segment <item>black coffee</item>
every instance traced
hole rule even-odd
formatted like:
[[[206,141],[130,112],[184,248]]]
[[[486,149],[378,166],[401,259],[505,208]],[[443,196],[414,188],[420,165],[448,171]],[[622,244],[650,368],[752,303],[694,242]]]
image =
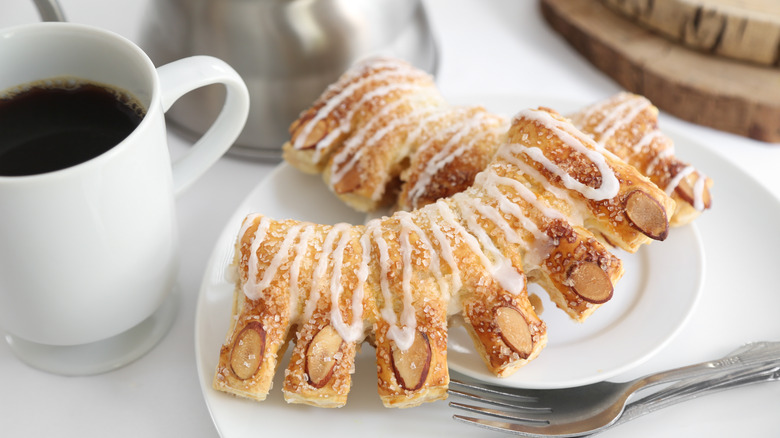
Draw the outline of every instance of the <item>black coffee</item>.
[[[67,168],[89,160],[107,151],[127,137],[138,126],[145,112],[133,97],[122,91],[95,84],[83,82],[64,81],[50,84],[35,84],[18,92],[6,94],[0,101],[0,176],[34,175]]]

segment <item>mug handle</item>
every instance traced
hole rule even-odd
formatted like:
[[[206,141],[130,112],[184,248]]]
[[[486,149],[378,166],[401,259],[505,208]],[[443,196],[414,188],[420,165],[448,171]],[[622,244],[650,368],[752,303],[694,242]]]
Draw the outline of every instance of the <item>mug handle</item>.
[[[178,195],[186,189],[225,153],[237,138],[243,129],[249,113],[249,93],[246,85],[236,71],[222,60],[209,56],[192,56],[175,61],[157,68],[161,92],[162,111],[167,112],[174,102],[188,92],[203,86],[219,83],[224,84],[226,89],[226,98],[221,111],[212,125],[193,145],[187,153],[174,162],[172,168],[174,193]]]

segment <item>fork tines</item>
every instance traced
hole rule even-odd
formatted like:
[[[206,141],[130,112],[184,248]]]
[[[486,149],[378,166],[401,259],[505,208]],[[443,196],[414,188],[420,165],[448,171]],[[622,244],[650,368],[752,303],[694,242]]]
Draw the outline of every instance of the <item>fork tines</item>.
[[[501,390],[480,385],[473,385],[459,380],[450,380],[454,384],[467,390],[463,391],[449,388],[450,394],[481,403],[502,407],[509,410],[500,410],[450,401],[449,406],[471,412],[514,421],[540,425],[549,424],[548,420],[544,418],[544,414],[552,413],[552,408],[533,405],[539,401],[537,397],[516,394],[506,390]],[[455,415],[456,420],[474,424],[494,430],[503,430],[510,426],[505,423],[499,423],[465,416]],[[487,397],[474,393],[476,392],[486,393]]]

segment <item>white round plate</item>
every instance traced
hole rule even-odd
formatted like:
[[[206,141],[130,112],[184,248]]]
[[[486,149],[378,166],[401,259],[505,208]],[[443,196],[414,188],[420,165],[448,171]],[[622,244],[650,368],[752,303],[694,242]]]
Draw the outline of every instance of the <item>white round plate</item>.
[[[545,307],[542,317],[548,325],[548,345],[538,358],[509,378],[497,379],[487,373],[463,328],[452,328],[450,335],[448,361],[452,370],[474,378],[506,386],[537,388],[556,388],[581,385],[607,379],[641,364],[662,349],[683,327],[694,309],[702,288],[704,271],[704,257],[699,233],[695,225],[673,229],[666,241],[644,246],[637,254],[618,253],[624,262],[626,273],[616,289],[613,299],[599,309],[583,324],[574,323],[546,299],[546,294],[532,285],[529,289],[543,299]],[[211,384],[220,348],[229,327],[234,288],[226,271],[232,260],[234,239],[246,214],[258,211],[272,217],[314,221],[320,223],[362,223],[365,216],[348,208],[327,189],[319,176],[304,175],[287,164],[282,164],[253,190],[232,216],[216,244],[205,273],[197,308],[195,334],[197,363],[204,395],[217,427],[224,436],[240,436],[266,423],[256,418],[258,406],[263,406],[263,420],[275,421],[275,416],[294,418],[306,407],[286,405],[281,398],[280,390],[283,361],[269,399],[261,403],[236,398],[212,389]],[[373,349],[366,347],[357,356],[353,386],[347,406],[337,412],[382,410],[377,394]],[[457,100],[466,103],[479,103],[496,112],[511,114],[513,109],[543,105],[565,112],[578,107],[570,102],[507,97],[476,97]],[[396,412],[390,418],[404,417],[410,423],[422,422],[440,403]],[[376,431],[371,424],[350,424],[351,431]],[[314,421],[294,426],[322,434]],[[306,410],[306,414],[318,417],[323,410]],[[706,150],[694,145],[699,153],[709,154]]]

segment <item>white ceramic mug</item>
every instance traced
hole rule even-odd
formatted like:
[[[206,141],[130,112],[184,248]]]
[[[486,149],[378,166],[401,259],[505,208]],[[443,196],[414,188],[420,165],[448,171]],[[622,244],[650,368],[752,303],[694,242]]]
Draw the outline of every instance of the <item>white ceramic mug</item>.
[[[245,84],[232,68],[216,58],[202,56],[182,59],[156,69],[145,53],[129,40],[105,30],[72,23],[37,23],[0,30],[0,90],[53,77],[74,77],[126,90],[143,104],[147,111],[142,121],[126,139],[103,154],[70,168],[29,176],[0,176],[0,325],[11,348],[24,361],[43,370],[65,374],[90,374],[117,368],[147,352],[167,331],[176,311],[175,286],[178,262],[175,197],[214,163],[231,146],[243,128],[248,113],[249,97]],[[223,110],[211,127],[185,155],[172,164],[168,149],[164,114],[179,97],[196,88],[213,83],[222,83],[228,91]]]

